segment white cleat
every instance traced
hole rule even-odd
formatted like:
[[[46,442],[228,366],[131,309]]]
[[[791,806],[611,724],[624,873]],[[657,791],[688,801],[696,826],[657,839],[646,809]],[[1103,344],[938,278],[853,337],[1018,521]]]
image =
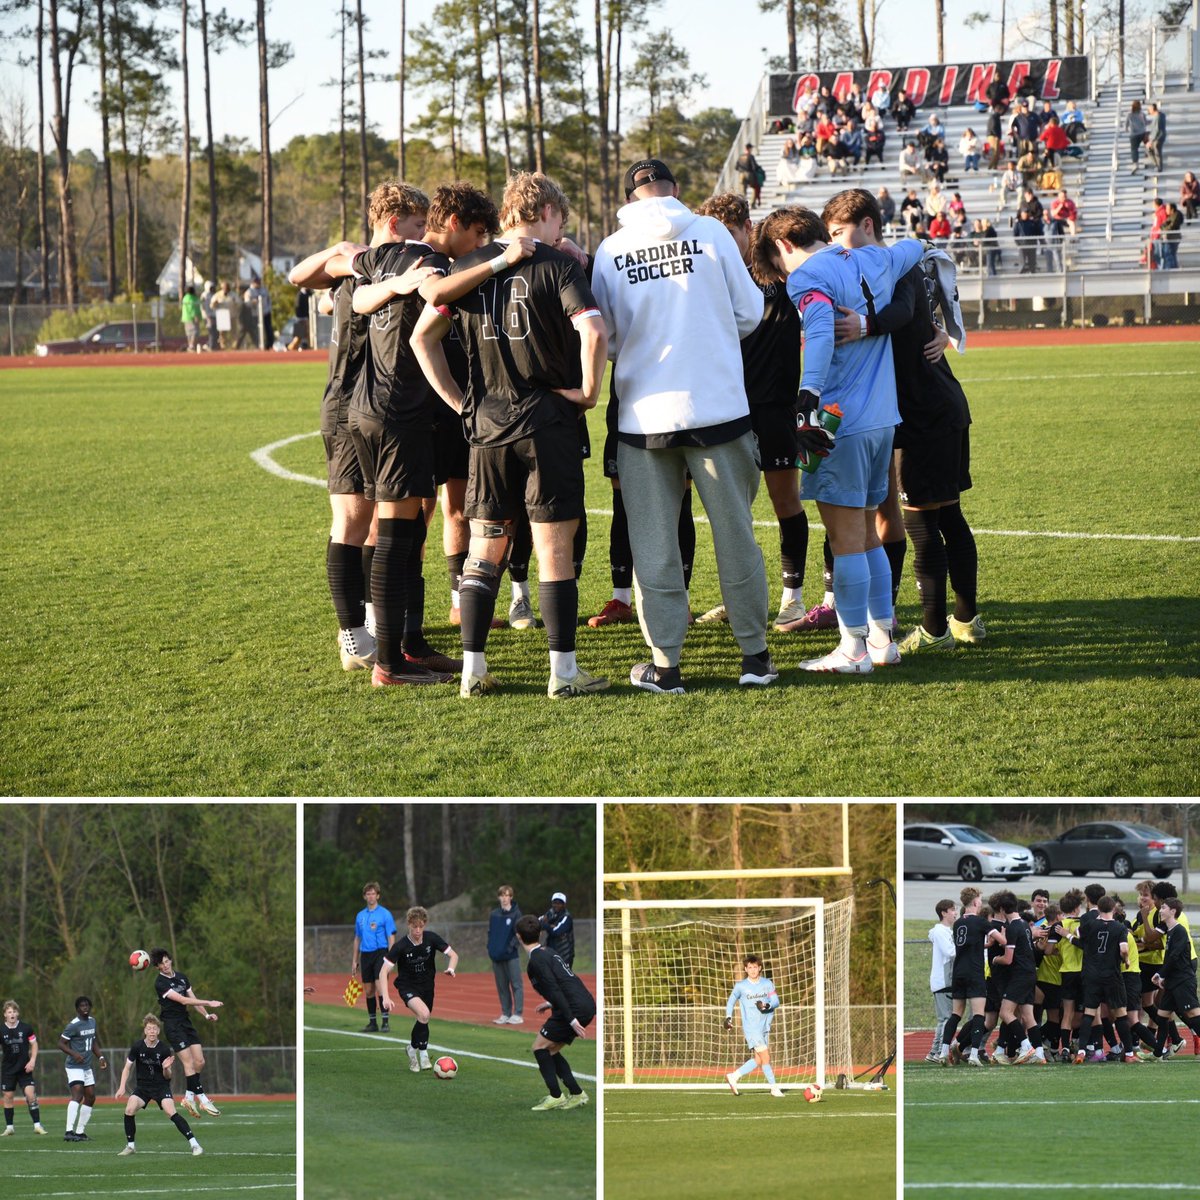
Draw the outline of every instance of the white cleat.
[[[179,1105],[190,1115],[198,1117],[201,1115],[194,1098],[191,1094],[187,1094],[179,1101]]]
[[[785,1094],[781,1088],[775,1086],[770,1089],[770,1095],[777,1098],[784,1098]]]
[[[977,1052],[972,1051],[967,1060],[968,1064],[975,1067],[981,1067],[984,1065]]]
[[[204,1152],[202,1146],[198,1143],[191,1147],[191,1154],[194,1156],[201,1156]]]
[[[364,626],[353,629],[343,629],[339,631],[338,640],[339,652],[343,670],[350,671],[372,668],[376,660],[376,649],[375,640]]]
[[[6,1126],[0,1136],[0,1137],[15,1136],[15,1127],[11,1126]]]
[[[203,1112],[211,1116],[219,1116],[220,1112],[205,1095],[199,1098],[200,1107]]]
[[[737,1077],[735,1072],[730,1072],[725,1077],[728,1084],[731,1090],[735,1096],[739,1094],[737,1084]]]
[[[420,1070],[432,1070],[432,1063],[426,1050],[421,1050],[419,1057]]]
[[[47,1136],[47,1131],[42,1124],[39,1122],[34,1125],[35,1133],[42,1136]]]
[[[899,649],[895,641],[890,639],[887,643],[881,646],[877,646],[868,640],[867,646],[870,659],[873,666],[892,666],[901,664],[901,657]]]
[[[409,1063],[409,1070],[414,1073],[419,1073],[420,1069],[417,1052],[415,1048],[411,1046],[406,1047]]]
[[[849,656],[840,646],[835,651],[820,658],[801,661],[799,665],[800,669],[811,672],[849,674],[867,674],[874,670],[870,655],[865,649],[859,657]]]
[[[120,1151],[118,1155],[120,1157],[133,1156],[136,1152],[135,1147],[131,1144],[127,1144],[127,1146]]]

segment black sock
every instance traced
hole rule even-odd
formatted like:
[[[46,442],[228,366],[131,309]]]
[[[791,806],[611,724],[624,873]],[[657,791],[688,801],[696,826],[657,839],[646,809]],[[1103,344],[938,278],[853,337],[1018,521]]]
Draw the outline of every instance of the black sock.
[[[427,1050],[429,1042],[429,1024],[424,1022],[417,1021],[414,1024],[411,1035],[411,1044],[419,1051]]]
[[[365,604],[373,604],[374,600],[372,586],[372,579],[373,563],[375,548],[374,544],[363,545],[361,550],[363,581],[363,595]]]
[[[14,1123],[15,1110],[11,1108],[7,1108],[4,1110],[5,1114],[5,1122],[6,1126],[12,1126]]]
[[[201,1090],[200,1085],[200,1076],[198,1075],[190,1075],[186,1076],[186,1090],[190,1092],[195,1093]]]
[[[1052,1052],[1056,1050],[1058,1045],[1061,1029],[1059,1022],[1047,1021],[1043,1027],[1043,1043],[1047,1049]]]
[[[1085,1051],[1089,1049],[1091,1044],[1094,1017],[1085,1013],[1083,1017],[1079,1028],[1078,1043],[1079,1049]]]
[[[567,1062],[561,1053],[552,1056],[557,1076],[572,1095],[579,1095],[583,1090],[578,1084]]]
[[[1101,1025],[1104,1037],[1110,1047],[1116,1047],[1118,1039],[1116,1030],[1112,1019],[1107,1017],[1102,1019]]]
[[[446,556],[447,565],[451,590],[455,592],[459,591],[461,578],[467,556],[466,552]]]
[[[541,1074],[547,1086],[550,1096],[561,1097],[561,1089],[559,1085],[556,1071],[552,1060],[553,1056],[548,1049],[544,1048],[534,1051],[534,1056]]]
[[[1131,1034],[1135,1041],[1135,1045],[1139,1043],[1144,1044],[1153,1049],[1155,1045],[1155,1035],[1153,1031],[1140,1021],[1131,1025]]]
[[[797,514],[779,519],[782,583],[785,588],[799,589],[803,584],[809,536],[809,525],[806,513],[802,510]]]
[[[1115,1028],[1120,1040],[1120,1044],[1125,1054],[1132,1054],[1134,1047],[1129,1019],[1127,1015],[1116,1019]]]
[[[689,589],[693,570],[696,546],[696,533],[692,507],[692,488],[685,487],[680,509],[678,525],[678,540],[683,568],[685,589]]]
[[[30,1116],[34,1124],[40,1123],[40,1107],[36,1099],[29,1107]]]
[[[406,604],[409,553],[419,525],[423,525],[423,517],[412,519],[380,518],[378,522],[378,537],[372,566],[372,591],[375,607],[377,658],[379,666],[385,670],[399,669],[404,663],[402,650]]]
[[[955,1031],[961,1019],[961,1014],[952,1014],[946,1020],[944,1027],[940,1045],[938,1048],[940,1054],[940,1047],[948,1045],[952,1042]]]
[[[327,577],[334,609],[340,628],[349,629],[364,625],[364,593],[363,588],[362,547],[331,541],[327,542]]]
[[[892,601],[894,607],[900,589],[903,567],[907,549],[907,538],[903,537],[895,541],[883,543],[883,549],[887,555],[891,570],[892,582]]]
[[[578,584],[576,579],[572,578],[568,580],[539,582],[538,591],[539,608],[547,632],[548,648],[553,651],[574,651],[576,643],[576,628],[578,613]]]
[[[366,1005],[370,1021],[376,1020],[377,1001],[375,996],[366,997]]]
[[[490,581],[474,576],[464,576],[463,584],[460,588],[460,609],[462,646],[465,651],[484,652],[495,610],[497,581]]]
[[[1200,1016],[1195,1017],[1184,1018],[1185,1023],[1193,1035],[1200,1037]]]
[[[1173,1026],[1173,1022],[1168,1022],[1164,1020],[1160,1019],[1157,1037],[1155,1043],[1155,1054],[1160,1057],[1164,1054],[1167,1043],[1170,1038],[1170,1031]]]
[[[413,521],[413,540],[407,563],[403,646],[404,652],[417,657],[430,653],[432,649],[424,639],[423,630],[425,595],[422,552],[427,533],[427,526],[422,512]]]
[[[823,543],[823,579],[825,592],[833,592],[833,557],[831,544],[827,533]]]
[[[986,1019],[982,1014],[974,1017],[975,1027],[972,1037],[971,1044],[973,1049],[977,1050],[981,1049],[987,1038]]]
[[[920,510],[904,509],[903,521],[914,548],[914,575],[922,606],[924,629],[933,636],[940,636],[947,632],[947,599],[946,595],[947,557],[939,526],[939,515],[942,509]]]
[[[524,583],[528,581],[529,569],[532,553],[532,532],[528,517],[523,511],[521,516],[514,522],[509,565],[509,574],[513,582]]]
[[[124,1115],[124,1130],[127,1142],[135,1142],[136,1126],[136,1117],[129,1115]]]
[[[627,516],[622,491],[617,488],[613,488],[613,516],[610,530],[609,549],[610,570],[613,588],[632,588],[632,554],[629,537]]]
[[[974,536],[962,512],[960,503],[940,508],[940,528],[945,544],[950,584],[955,594],[954,617],[961,621],[971,621],[977,614],[977,594],[978,556]]]
[[[182,1114],[177,1111],[170,1118],[182,1135],[190,1141],[193,1135],[190,1126]],[[126,1120],[133,1120],[130,1117]]]

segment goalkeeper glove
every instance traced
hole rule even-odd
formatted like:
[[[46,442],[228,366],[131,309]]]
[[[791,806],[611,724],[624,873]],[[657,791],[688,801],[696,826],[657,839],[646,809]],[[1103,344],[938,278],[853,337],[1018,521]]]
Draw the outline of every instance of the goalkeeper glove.
[[[822,458],[827,457],[834,445],[835,436],[819,423],[819,406],[820,398],[808,390],[802,390],[799,394],[796,422],[798,446],[805,456],[814,455]]]
[[[756,1007],[760,1012],[765,1013],[772,1011],[769,1003],[763,1000],[756,1001]]]
[[[732,1030],[733,1026],[733,1016],[725,1016],[723,1024],[726,1031]]]

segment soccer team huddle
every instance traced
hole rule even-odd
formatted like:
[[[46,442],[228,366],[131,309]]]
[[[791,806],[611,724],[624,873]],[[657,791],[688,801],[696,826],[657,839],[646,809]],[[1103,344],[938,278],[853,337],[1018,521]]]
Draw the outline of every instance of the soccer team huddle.
[[[548,1092],[531,1110],[576,1109],[590,1103],[589,1096],[576,1079],[562,1050],[585,1033],[597,1013],[594,997],[572,970],[574,944],[573,925],[563,893],[555,893],[546,916],[522,915],[513,905],[513,889],[505,884],[499,892],[502,933],[496,945],[488,944],[494,965],[515,960],[517,945],[528,953],[527,978],[543,1000],[534,1010],[547,1015],[533,1042],[532,1053]],[[351,975],[360,979],[369,1017],[363,1033],[390,1032],[389,1016],[403,1006],[414,1016],[406,1050],[409,1070],[416,1075],[426,1069],[441,1074],[429,1055],[430,1027],[438,971],[435,956],[439,952],[448,960],[443,974],[454,978],[459,955],[443,937],[428,928],[429,912],[419,905],[408,908],[405,919],[407,932],[399,938],[392,913],[380,904],[381,884],[371,880],[362,889],[366,906],[356,915]],[[522,990],[518,974],[496,967],[496,982],[504,1012],[495,1024],[521,1024]],[[389,974],[396,973],[396,998],[390,993]],[[540,941],[543,930],[549,934],[546,945]],[[382,1014],[381,1025],[375,1020],[378,1009]]]
[[[989,1061],[1001,1065],[1064,1063],[1165,1061],[1185,1044],[1176,1022],[1182,1020],[1200,1046],[1200,1003],[1197,999],[1196,953],[1176,889],[1169,882],[1138,882],[1136,908],[1096,883],[1069,890],[1054,904],[1044,889],[1035,890],[1029,903],[1002,889],[984,901],[977,888],[961,890],[961,912],[951,899],[937,902],[938,925],[929,932],[934,946],[933,982],[940,1007],[951,1005],[927,1059],[942,1064],[986,1065],[988,1038],[998,1028],[998,1041]],[[949,970],[949,988],[941,986]]]
[[[222,1007],[222,1001],[197,999],[186,976],[175,969],[169,951],[157,948],[148,955],[138,950],[130,959],[135,971],[152,964],[157,970],[155,986],[161,1014],[148,1013],[142,1020],[142,1037],[129,1047],[114,1099],[127,1101],[124,1110],[125,1145],[118,1155],[125,1158],[136,1153],[136,1115],[142,1109],[156,1103],[186,1139],[194,1156],[204,1153],[186,1118],[177,1110],[171,1087],[172,1070],[178,1065],[185,1075],[185,1092],[178,1105],[193,1117],[220,1115],[205,1092],[201,1074],[205,1062],[200,1042],[187,1010],[193,1007],[204,1020],[217,1021],[217,1015],[206,1010]],[[66,1071],[70,1097],[66,1110],[64,1141],[75,1143],[93,1140],[85,1131],[93,1114],[96,1091],[95,1067],[106,1070],[108,1063],[98,1049],[98,1032],[91,997],[81,996],[75,1000],[75,1015],[64,1028],[57,1044],[67,1058]],[[5,1000],[0,1035],[3,1045],[2,1085],[5,1117],[3,1136],[15,1136],[15,1093],[22,1092],[36,1133],[45,1136],[34,1075],[40,1054],[35,1030],[21,1019],[18,1002]]]
[[[438,187],[431,198],[407,182],[383,182],[370,197],[370,246],[341,242],[305,258],[288,276],[293,285],[327,289],[318,306],[334,318],[321,421],[333,518],[325,562],[344,669],[370,668],[373,686],[458,683],[462,698],[481,697],[501,687],[486,662],[488,631],[507,623],[495,612],[506,568],[513,588],[507,624],[518,630],[546,626],[552,699],[590,695],[610,686],[576,661],[579,588],[587,536],[583,461],[591,455],[586,414],[598,401],[607,362],[613,361],[603,462],[612,486],[611,600],[586,623],[594,629],[638,620],[652,659],[631,668],[630,683],[646,691],[679,694],[685,690],[680,661],[692,614],[689,591],[696,539],[690,496],[697,490],[712,530],[723,603],[699,619],[727,621],[741,653],[739,684],[764,687],[779,678],[767,644],[770,596],[750,508],[764,476],[779,528],[781,571],[777,632],[841,631],[837,649],[799,663],[804,670],[858,675],[899,663],[903,654],[978,642],[986,636],[976,605],[978,554],[958,498],[970,485],[967,399],[943,356],[947,344],[964,340],[951,259],[918,239],[883,246],[878,202],[863,188],[842,192],[818,215],[802,208],[780,208],[754,227],[743,197],[723,193],[689,210],[667,165],[650,158],[628,168],[619,228],[590,257],[562,233],[570,203],[553,179],[525,171],[509,178],[499,210],[485,193],[463,182]],[[435,648],[425,636],[425,540],[440,488],[452,624],[461,626],[461,658]],[[823,600],[806,607],[803,587],[809,532],[803,499],[816,501],[826,532]],[[897,644],[894,607],[908,540],[912,539],[923,622]],[[537,551],[539,622],[530,595],[529,564]]]

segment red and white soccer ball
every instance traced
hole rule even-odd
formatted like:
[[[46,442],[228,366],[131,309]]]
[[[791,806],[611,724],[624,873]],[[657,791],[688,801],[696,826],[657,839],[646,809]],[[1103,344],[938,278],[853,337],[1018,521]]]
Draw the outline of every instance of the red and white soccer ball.
[[[147,952],[143,950],[134,950],[129,957],[129,964],[132,969],[136,971],[141,971],[146,969],[150,963],[150,958]]]
[[[822,1101],[823,1089],[819,1084],[814,1083],[806,1086],[803,1093],[805,1100],[810,1103],[816,1103]]]
[[[453,1079],[456,1075],[458,1070],[458,1066],[455,1060],[447,1055],[434,1060],[433,1070],[436,1077],[440,1079],[447,1080]]]

